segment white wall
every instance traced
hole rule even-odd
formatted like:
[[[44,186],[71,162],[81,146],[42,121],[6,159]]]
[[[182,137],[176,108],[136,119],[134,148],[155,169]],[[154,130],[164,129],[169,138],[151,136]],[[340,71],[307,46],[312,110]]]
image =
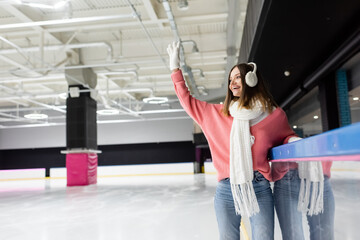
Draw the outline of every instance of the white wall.
[[[118,123],[106,124],[98,124],[98,145],[123,144],[170,142],[183,141],[192,141],[193,137],[193,121],[189,118],[184,119],[168,120],[150,120],[139,122]],[[36,148],[61,147],[66,147],[66,132],[65,125],[61,126],[36,127],[24,128],[0,129],[0,149],[13,149]]]
[[[168,120],[160,120],[152,121],[148,120],[143,122],[139,122],[119,123],[115,125],[105,124],[98,124],[98,145],[122,144],[135,143],[167,142],[186,141],[193,141],[193,120],[189,118],[188,119]]]

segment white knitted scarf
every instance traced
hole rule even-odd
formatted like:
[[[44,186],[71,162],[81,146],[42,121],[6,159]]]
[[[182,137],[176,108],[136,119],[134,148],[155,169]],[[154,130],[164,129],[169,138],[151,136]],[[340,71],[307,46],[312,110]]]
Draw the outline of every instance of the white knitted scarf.
[[[230,179],[231,187],[236,213],[244,216],[250,217],[260,211],[252,183],[254,173],[253,172],[253,164],[251,146],[254,140],[250,133],[250,120],[257,118],[263,113],[261,102],[256,102],[255,106],[251,109],[239,108],[239,103],[237,102],[232,102],[229,108],[229,112],[234,119],[233,120],[230,136]]]

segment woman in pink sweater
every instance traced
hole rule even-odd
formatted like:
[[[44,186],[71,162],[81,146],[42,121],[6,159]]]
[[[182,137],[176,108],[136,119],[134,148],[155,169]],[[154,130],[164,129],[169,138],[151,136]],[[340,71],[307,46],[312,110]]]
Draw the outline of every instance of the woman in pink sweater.
[[[256,75],[256,64],[241,64],[234,66],[229,75],[228,82],[229,87],[224,105],[220,104],[212,104],[195,99],[190,95],[179,66],[179,43],[169,44],[168,50],[170,61],[170,68],[173,72],[171,76],[173,81],[176,93],[183,108],[202,129],[207,139],[211,151],[213,164],[217,171],[218,183],[215,195],[214,205],[221,239],[240,239],[240,224],[242,215],[249,217],[252,228],[252,239],[270,240],[274,239],[274,205],[272,193],[269,183],[272,179],[270,166],[267,158],[268,150],[275,146],[287,143],[290,138],[295,136],[282,109],[278,108],[266,88],[263,80]]]

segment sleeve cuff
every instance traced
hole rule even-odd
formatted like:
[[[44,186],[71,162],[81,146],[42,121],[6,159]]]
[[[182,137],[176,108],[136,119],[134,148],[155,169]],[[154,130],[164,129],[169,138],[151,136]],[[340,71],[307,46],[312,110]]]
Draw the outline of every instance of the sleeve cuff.
[[[181,69],[178,70],[178,71],[171,73],[171,78],[172,78],[174,83],[181,82],[185,81],[184,80]]]

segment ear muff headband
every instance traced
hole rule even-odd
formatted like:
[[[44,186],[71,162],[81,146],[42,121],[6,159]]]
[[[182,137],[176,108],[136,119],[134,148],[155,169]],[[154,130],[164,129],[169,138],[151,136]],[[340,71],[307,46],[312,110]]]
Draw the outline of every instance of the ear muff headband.
[[[251,62],[247,63],[253,65],[253,71],[249,71],[245,76],[245,80],[246,84],[250,87],[255,87],[257,85],[258,81],[258,79],[256,73],[257,67],[255,63]]]

